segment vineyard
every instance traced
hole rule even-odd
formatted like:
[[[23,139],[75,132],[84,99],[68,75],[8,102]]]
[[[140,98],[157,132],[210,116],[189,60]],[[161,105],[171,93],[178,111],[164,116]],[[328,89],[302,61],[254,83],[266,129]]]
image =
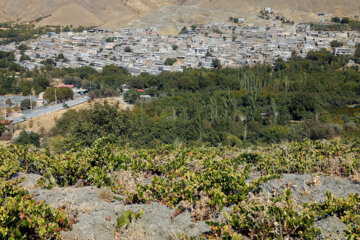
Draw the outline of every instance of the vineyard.
[[[12,145],[0,149],[0,177],[3,181],[0,186],[0,239],[61,239],[61,234],[81,223],[77,218],[77,214],[72,214],[64,207],[52,207],[44,202],[35,200],[33,196],[18,186],[24,179],[18,177],[19,173],[39,175],[36,188],[47,191],[77,187],[74,191],[89,186],[111,189],[106,201],[125,206],[144,206],[156,203],[164,205],[174,213],[166,221],[175,224],[177,218],[185,214],[190,214],[192,223],[205,222],[209,228],[198,236],[187,236],[187,230],[176,235],[178,239],[187,239],[191,237],[202,239],[321,239],[322,229],[318,228],[318,222],[329,217],[336,217],[347,227],[343,236],[347,239],[360,239],[360,145],[358,141],[346,142],[341,140],[323,141],[309,141],[288,143],[255,149],[241,150],[228,147],[208,148],[192,148],[165,146],[155,149],[145,149],[141,150],[113,145],[104,137],[96,141],[92,148],[74,149],[62,154],[54,154],[48,150]],[[355,190],[352,194],[342,195],[332,193],[332,188],[323,194],[324,201],[298,202],[292,193],[297,187],[288,185],[282,189],[264,192],[264,184],[279,181],[288,174],[299,176],[311,175],[311,180],[306,183],[309,188],[316,188],[324,177],[347,179]],[[142,210],[136,212],[124,211],[115,221],[113,225],[114,238],[122,236],[148,214]]]

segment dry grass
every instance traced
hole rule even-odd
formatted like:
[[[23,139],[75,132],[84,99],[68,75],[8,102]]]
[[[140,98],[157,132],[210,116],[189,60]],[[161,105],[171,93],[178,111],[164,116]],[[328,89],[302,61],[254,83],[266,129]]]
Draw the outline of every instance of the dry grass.
[[[120,232],[115,232],[115,239],[118,240],[150,240],[143,228],[139,225],[141,224],[136,224],[132,223],[130,227],[127,229]]]
[[[113,193],[107,188],[102,188],[101,190],[100,188],[99,194],[100,198],[108,202],[110,202],[111,201],[113,197]]]
[[[356,184],[359,184],[360,182],[360,173],[356,173],[350,177],[352,182]]]

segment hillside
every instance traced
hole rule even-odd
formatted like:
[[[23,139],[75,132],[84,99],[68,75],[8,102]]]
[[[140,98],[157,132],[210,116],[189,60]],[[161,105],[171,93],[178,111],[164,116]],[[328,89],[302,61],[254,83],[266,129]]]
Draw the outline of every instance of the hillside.
[[[51,1],[47,0],[15,0],[11,1],[5,0],[0,0],[0,21],[18,20],[23,21],[33,20],[40,17],[49,16],[38,23],[41,25],[52,25],[56,24],[69,25],[98,25],[110,28],[117,28],[126,25],[131,25],[138,26],[145,25],[157,26],[161,29],[175,28],[186,24],[201,23],[207,23],[226,20],[230,16],[244,16],[248,17],[253,16],[262,8],[269,6],[296,21],[320,20],[316,13],[323,12],[329,15],[350,16],[356,15],[360,9],[360,2],[356,0],[348,0],[344,1],[332,0],[260,0],[255,2],[247,0],[170,0],[163,1],[155,0],[102,0],[98,1],[92,0],[55,0]]]
[[[18,146],[0,147],[0,194],[6,197],[0,198],[1,206],[0,239],[9,239],[14,235],[29,239],[109,239],[130,239],[134,240],[153,239],[231,239],[235,240],[246,239],[360,239],[360,208],[358,164],[359,150],[357,142],[347,143],[340,141],[305,141],[301,143],[289,143],[256,150],[243,150],[228,148],[190,148],[167,146],[155,149],[134,149],[108,144],[106,139],[99,139],[94,143],[94,147],[75,150],[62,154],[53,154],[47,150]]]

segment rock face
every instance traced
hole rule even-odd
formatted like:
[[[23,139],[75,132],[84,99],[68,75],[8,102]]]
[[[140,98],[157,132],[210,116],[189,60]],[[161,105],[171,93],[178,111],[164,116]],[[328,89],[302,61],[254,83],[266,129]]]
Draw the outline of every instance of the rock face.
[[[0,21],[17,20],[32,20],[42,17],[46,17],[38,24],[43,25],[53,25],[57,24],[66,25],[93,25],[102,26],[115,29],[128,24],[136,26],[146,25],[149,26],[157,26],[160,28],[180,27],[186,25],[224,21],[231,16],[246,17],[252,16],[265,7],[271,7],[276,11],[280,11],[286,17],[296,21],[321,20],[317,13],[326,13],[326,15],[350,16],[357,15],[360,11],[360,1],[356,0],[346,0],[342,1],[334,0],[259,0],[255,1],[247,0],[134,0],[10,0],[0,0]]]

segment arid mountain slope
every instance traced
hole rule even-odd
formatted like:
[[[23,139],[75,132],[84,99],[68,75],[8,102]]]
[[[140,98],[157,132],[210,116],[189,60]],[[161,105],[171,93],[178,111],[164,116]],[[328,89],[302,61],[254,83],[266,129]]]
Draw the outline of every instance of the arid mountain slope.
[[[126,25],[153,25],[161,27],[159,28],[178,27],[185,24],[200,23],[208,23],[216,21],[222,21],[226,19],[230,16],[243,16],[247,17],[252,16],[261,9],[268,6],[290,18],[296,21],[320,20],[317,16],[317,12],[323,12],[329,15],[350,16],[360,15],[360,0],[354,0],[244,0],[10,0],[0,0],[0,21],[17,20],[23,21],[32,20],[40,17],[49,16],[41,21],[39,25],[53,25],[57,24],[66,25],[99,25],[111,28],[117,28]]]

